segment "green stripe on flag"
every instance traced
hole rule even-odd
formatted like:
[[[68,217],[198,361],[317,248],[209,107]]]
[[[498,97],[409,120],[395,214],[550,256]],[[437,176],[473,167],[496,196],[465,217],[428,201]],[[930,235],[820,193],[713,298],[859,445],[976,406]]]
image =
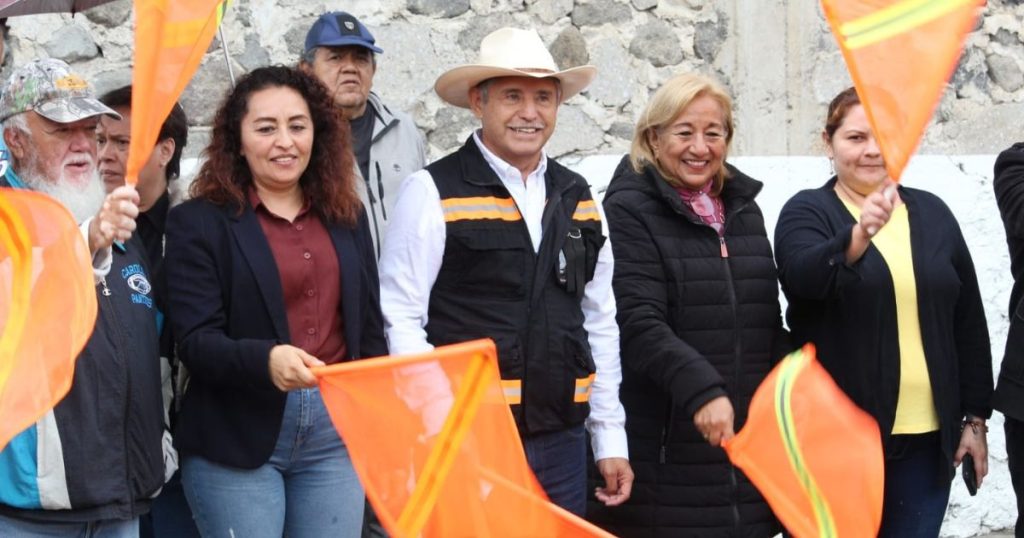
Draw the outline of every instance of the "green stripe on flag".
[[[776,379],[775,390],[775,413],[779,429],[788,458],[801,486],[811,503],[820,536],[830,538],[837,536],[835,525],[828,503],[821,493],[807,466],[799,446],[791,404],[792,389],[799,375],[809,363],[809,358],[799,349],[785,358]]]
[[[976,3],[977,0],[905,0],[841,25],[839,30],[847,49],[855,49],[867,46],[906,32],[932,21],[966,5]]]

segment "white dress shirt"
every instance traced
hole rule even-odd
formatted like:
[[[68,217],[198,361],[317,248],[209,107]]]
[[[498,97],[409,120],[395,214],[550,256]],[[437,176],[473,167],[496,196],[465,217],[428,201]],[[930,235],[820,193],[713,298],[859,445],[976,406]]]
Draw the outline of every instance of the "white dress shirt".
[[[426,328],[430,295],[442,263],[446,240],[446,227],[439,193],[429,172],[424,169],[409,176],[400,188],[383,246],[380,262],[381,300],[390,354],[422,353],[434,349],[427,339]],[[599,253],[594,277],[586,286],[581,304],[584,322],[597,371],[590,398],[591,412],[586,422],[596,460],[614,457],[628,457],[625,429],[625,413],[618,396],[621,374],[618,327],[615,320],[616,306],[612,288],[613,258],[610,240],[606,240]],[[484,146],[477,131],[472,137],[488,164],[498,176],[513,198],[529,232],[534,250],[538,250],[542,237],[541,220],[546,201],[545,173],[548,159],[544,153],[537,168],[523,181],[520,171],[495,155]],[[600,204],[596,204],[601,215],[603,234],[608,237],[607,225]]]

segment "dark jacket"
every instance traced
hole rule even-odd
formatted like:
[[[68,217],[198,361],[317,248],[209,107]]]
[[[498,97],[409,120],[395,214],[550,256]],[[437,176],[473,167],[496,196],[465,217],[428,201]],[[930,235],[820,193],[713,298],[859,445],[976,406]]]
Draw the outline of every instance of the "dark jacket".
[[[287,396],[272,384],[268,366],[270,348],[290,341],[286,310],[274,257],[254,211],[247,203],[240,215],[234,207],[215,205],[203,199],[190,200],[171,210],[167,225],[165,265],[169,291],[169,317],[178,347],[178,355],[190,372],[190,383],[182,403],[175,434],[176,445],[185,456],[198,455],[216,463],[241,468],[255,468],[268,461],[278,436]],[[364,212],[354,230],[340,225],[326,225],[337,255],[340,270],[345,338],[349,359],[387,354],[379,300],[379,287],[374,253]]]
[[[994,169],[994,186],[997,203],[1003,220],[1011,261],[1011,271],[1015,281],[1010,296],[1009,313],[1010,327],[993,402],[994,407],[1008,416],[1024,422],[1024,143],[1018,143],[1001,153],[997,158]]]
[[[877,420],[886,444],[893,428],[898,397],[900,365],[897,317],[892,277],[880,252],[872,244],[856,263],[846,264],[845,253],[855,221],[834,191],[835,177],[820,188],[800,191],[784,205],[776,230],[775,246],[782,286],[788,300],[787,321],[796,343],[815,342],[819,360],[849,397]],[[968,413],[985,418],[991,414],[992,375],[991,356],[987,326],[972,259],[954,216],[939,198],[922,190],[899,187],[899,194],[908,211],[921,336],[940,429],[945,468],[936,470],[936,477],[952,478],[952,457],[960,438],[959,422]]]
[[[626,412],[630,460],[636,475],[632,496],[625,505],[612,509],[591,501],[587,517],[613,532],[628,537],[683,536],[773,536],[781,529],[767,503],[740,470],[731,465],[723,449],[709,445],[693,425],[694,412],[717,396],[728,396],[735,410],[735,431],[743,426],[753,393],[778,359],[788,350],[788,339],[782,327],[775,266],[762,215],[754,199],[763,185],[733,168],[721,194],[726,214],[724,246],[716,232],[684,204],[680,196],[652,167],[637,175],[626,158],[619,164],[604,200],[616,265],[613,281],[621,336],[623,375],[620,396]]]
[[[102,519],[130,519],[148,511],[150,499],[164,483],[164,463],[162,447],[163,427],[156,314],[150,277],[143,261],[142,246],[134,238],[126,244],[112,246],[112,268],[96,289],[98,308],[95,329],[76,361],[70,391],[51,411],[9,443],[0,454],[0,513],[19,518],[43,521],[87,522]]]
[[[510,211],[502,218],[481,215],[485,208],[514,207],[514,202],[504,184],[487,163],[471,136],[460,150],[428,166],[445,208],[471,207],[474,211],[454,211],[446,215],[446,241],[443,260],[430,295],[428,322],[425,328],[430,343],[436,346],[489,337],[496,342],[501,376],[516,424],[522,437],[561,430],[583,424],[590,411],[587,395],[596,369],[589,345],[581,303],[586,283],[593,278],[599,250],[605,241],[596,207],[585,179],[549,158],[546,171],[547,201],[542,218],[543,236],[538,253],[533,251],[530,235],[518,211]]]

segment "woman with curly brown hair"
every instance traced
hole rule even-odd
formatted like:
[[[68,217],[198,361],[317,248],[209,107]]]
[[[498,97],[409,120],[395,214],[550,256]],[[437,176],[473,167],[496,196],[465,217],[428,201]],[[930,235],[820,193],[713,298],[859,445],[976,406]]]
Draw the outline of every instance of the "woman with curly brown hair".
[[[166,252],[169,312],[181,359],[191,373],[176,432],[186,495],[203,536],[359,536],[364,496],[344,444],[330,422],[309,367],[387,353],[379,304],[377,271],[366,217],[356,192],[349,132],[327,92],[315,78],[288,67],[259,68],[242,79],[218,110],[204,165],[191,189],[193,199],[172,210],[168,218]]]

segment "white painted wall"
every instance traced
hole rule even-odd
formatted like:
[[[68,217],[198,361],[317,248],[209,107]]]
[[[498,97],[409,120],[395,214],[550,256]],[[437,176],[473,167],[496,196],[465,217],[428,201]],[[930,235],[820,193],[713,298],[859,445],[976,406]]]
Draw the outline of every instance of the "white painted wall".
[[[916,156],[904,173],[903,184],[934,192],[949,205],[961,226],[975,263],[991,336],[994,370],[998,373],[1008,328],[1007,310],[1012,281],[1004,233],[992,189],[992,169],[995,155],[973,156]],[[1012,527],[1016,518],[1016,508],[1007,468],[1002,416],[997,413],[989,423],[990,472],[977,496],[971,498],[959,477],[953,484],[951,499],[942,531],[942,536],[967,537]],[[750,176],[763,182],[765,187],[757,200],[765,216],[769,237],[773,237],[775,224],[783,204],[797,191],[822,185],[831,174],[827,160],[823,157],[737,157],[729,161]],[[603,155],[562,161],[586,177],[601,197],[621,155]]]

